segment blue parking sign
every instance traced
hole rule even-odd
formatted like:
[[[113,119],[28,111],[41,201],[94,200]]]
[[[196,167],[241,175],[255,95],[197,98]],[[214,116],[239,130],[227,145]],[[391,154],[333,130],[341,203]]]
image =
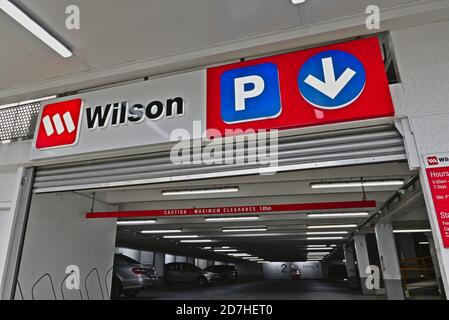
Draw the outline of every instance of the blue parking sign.
[[[280,115],[281,111],[281,101],[279,79],[278,68],[276,64],[270,63],[265,63],[257,65],[227,71],[222,74],[220,83],[221,107],[221,116],[223,121],[230,124],[258,120],[274,118]]]

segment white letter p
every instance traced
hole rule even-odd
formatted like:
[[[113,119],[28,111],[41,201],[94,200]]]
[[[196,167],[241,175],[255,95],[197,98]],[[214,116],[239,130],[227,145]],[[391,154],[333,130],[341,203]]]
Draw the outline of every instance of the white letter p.
[[[262,77],[254,75],[255,76],[249,76],[235,79],[235,111],[244,111],[246,108],[246,99],[254,98],[262,94],[265,88],[265,83]],[[253,89],[246,91],[245,86],[249,84],[255,85]]]

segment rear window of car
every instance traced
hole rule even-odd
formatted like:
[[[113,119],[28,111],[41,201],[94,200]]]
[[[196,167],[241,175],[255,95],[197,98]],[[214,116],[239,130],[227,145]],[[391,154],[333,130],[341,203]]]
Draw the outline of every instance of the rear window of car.
[[[131,264],[139,264],[141,263],[127,256],[123,255],[116,255],[115,257],[118,261],[125,262]]]

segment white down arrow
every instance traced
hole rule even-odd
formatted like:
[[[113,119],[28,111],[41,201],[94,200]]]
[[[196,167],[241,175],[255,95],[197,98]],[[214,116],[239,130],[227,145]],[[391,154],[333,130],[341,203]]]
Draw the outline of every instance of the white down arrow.
[[[347,68],[344,73],[340,76],[338,80],[336,79],[335,74],[333,62],[332,57],[322,59],[323,70],[324,74],[324,82],[312,75],[310,75],[305,79],[305,83],[311,86],[315,89],[332,99],[335,99],[357,73],[353,69]]]

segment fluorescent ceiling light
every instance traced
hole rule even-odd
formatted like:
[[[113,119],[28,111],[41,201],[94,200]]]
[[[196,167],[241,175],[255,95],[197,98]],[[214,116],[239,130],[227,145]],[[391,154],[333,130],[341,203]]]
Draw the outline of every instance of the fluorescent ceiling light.
[[[334,247],[333,248],[338,246],[336,244],[332,244],[331,246],[330,244],[330,247]]]
[[[178,229],[177,230],[173,229],[171,230],[145,230],[140,232],[143,234],[158,234],[175,233],[180,233],[183,231]]]
[[[330,251],[334,249],[332,248],[330,248],[324,247],[322,248],[308,248],[307,251]]]
[[[393,230],[393,233],[424,233],[431,232],[431,229],[405,229],[401,230]]]
[[[356,228],[357,226],[357,224],[347,224],[343,225],[319,225],[309,226],[306,228],[311,229],[328,229],[345,228]]]
[[[120,226],[126,225],[124,226],[129,225],[133,226],[136,225],[147,225],[156,223],[156,220],[131,220],[129,221],[117,221],[117,225],[122,225]]]
[[[176,235],[174,236],[163,236],[164,239],[190,239],[199,238],[199,236],[197,235]]]
[[[325,256],[329,254],[329,252],[310,252],[306,255],[311,256]]]
[[[352,213],[324,213],[308,214],[308,217],[311,218],[341,218],[360,217],[365,217],[369,216],[369,213],[367,212],[354,212]]]
[[[301,4],[306,2],[306,0],[292,0],[292,4],[296,4],[294,5],[298,4]]]
[[[172,190],[162,191],[162,195],[165,196],[188,195],[208,194],[221,193],[225,193],[238,192],[240,188],[236,187],[226,187],[224,188],[212,188],[200,189],[178,190]]]
[[[306,239],[310,241],[325,240],[342,240],[346,238],[343,237],[309,237]]]
[[[238,250],[236,249],[215,249],[214,252],[238,252]]]
[[[202,249],[206,250],[210,250],[213,248],[211,247],[205,247]]]
[[[419,245],[429,245],[429,242],[419,242]]]
[[[271,262],[267,261],[257,261],[257,263],[262,264],[267,264]]]
[[[229,217],[211,218],[205,218],[205,221],[208,222],[226,222],[245,221],[252,221],[259,220],[260,217],[258,216],[250,216],[246,217]]]
[[[226,232],[265,232],[269,230],[266,228],[241,228],[239,229],[224,229],[221,231]]]
[[[221,249],[230,249],[230,247],[228,246],[222,246]]]
[[[8,0],[0,0],[0,9],[1,9],[17,22],[42,41],[59,54],[65,58],[70,58],[73,54],[70,50],[53,36],[33,20],[26,14],[20,9]]]
[[[230,253],[227,255],[231,256],[236,257],[249,257],[252,255],[245,253]]]
[[[338,188],[343,188],[364,187],[387,186],[400,186],[404,185],[404,180],[400,179],[395,180],[388,180],[366,181],[357,181],[334,182],[312,183],[309,186],[313,189],[317,189]]]
[[[328,245],[309,245],[306,247],[311,248],[316,248],[325,247]]]
[[[181,243],[208,243],[212,242],[212,240],[206,239],[199,239],[197,240],[180,240]]]
[[[348,234],[348,231],[328,231],[324,232],[308,232],[305,234],[310,235],[333,235],[344,234]]]

